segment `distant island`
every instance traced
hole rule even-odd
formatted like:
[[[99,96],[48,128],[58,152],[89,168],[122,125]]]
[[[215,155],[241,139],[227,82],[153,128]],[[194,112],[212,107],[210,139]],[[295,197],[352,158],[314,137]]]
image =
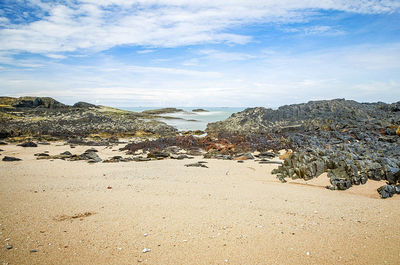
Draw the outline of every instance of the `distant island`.
[[[198,108],[200,109],[193,109],[192,112],[209,112],[209,111],[204,109]]]
[[[160,108],[162,109],[157,109],[141,111],[143,112],[141,113],[154,115],[166,114],[170,113],[183,112],[183,110],[182,109],[172,108]]]

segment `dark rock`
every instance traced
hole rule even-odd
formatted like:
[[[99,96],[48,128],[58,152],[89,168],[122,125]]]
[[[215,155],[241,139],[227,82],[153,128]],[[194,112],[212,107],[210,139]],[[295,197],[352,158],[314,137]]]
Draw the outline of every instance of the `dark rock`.
[[[62,153],[59,155],[68,156],[72,156],[72,153],[68,151],[66,151]]]
[[[11,245],[7,245],[6,248],[8,250],[10,250],[14,247]]]
[[[84,152],[98,152],[98,150],[94,148],[89,148],[91,149],[88,149]]]
[[[386,179],[389,183],[390,184],[395,184],[399,181],[400,175],[400,169],[398,168],[396,168],[388,166],[386,168],[385,174],[386,172]]]
[[[137,162],[142,162],[151,161],[151,159],[149,158],[145,158],[140,156],[138,157],[134,157],[133,160]]]
[[[36,156],[43,156],[41,157],[45,156],[47,157],[50,155],[46,153],[37,153],[33,155]]]
[[[344,190],[349,189],[352,185],[351,181],[347,179],[340,179],[334,178],[330,180],[330,181],[332,185],[333,189],[338,190]]]
[[[272,152],[263,152],[257,155],[255,156],[262,159],[265,158],[269,159],[267,158],[272,158],[276,157],[276,154]]]
[[[395,192],[396,194],[400,194],[400,184],[398,185],[396,185],[395,188]]]
[[[21,161],[22,159],[14,157],[6,156],[4,157],[3,157],[2,161]]]
[[[88,160],[92,162],[93,163],[101,162],[102,161],[100,157],[95,153],[97,152],[86,152],[84,153],[79,156],[79,160]]]
[[[201,109],[193,109],[192,112],[210,112],[207,110],[203,109],[199,108]]]
[[[78,102],[74,104],[73,107],[78,108],[97,108],[97,106],[93,104],[85,102]]]
[[[257,163],[262,164],[273,164],[282,165],[282,162],[278,161],[267,161],[263,160],[265,161],[260,161]]]
[[[137,161],[133,158],[124,158],[121,156],[114,156],[111,158],[103,161],[103,163],[109,163],[124,162]]]
[[[378,193],[380,194],[381,198],[385,199],[391,197],[396,193],[396,189],[395,189],[394,185],[384,185],[377,189]]]
[[[37,147],[37,144],[31,141],[27,141],[29,142],[25,142],[17,145],[17,146],[26,147]]]
[[[202,163],[194,163],[190,164],[187,164],[184,166],[189,167],[200,167],[209,168],[207,166]]]
[[[49,97],[21,97],[17,99],[16,98],[16,102],[11,106],[18,108],[38,108],[36,107],[42,108],[55,109],[60,108],[64,108],[69,107]]]
[[[0,141],[0,145],[7,145],[7,143],[3,141]]]

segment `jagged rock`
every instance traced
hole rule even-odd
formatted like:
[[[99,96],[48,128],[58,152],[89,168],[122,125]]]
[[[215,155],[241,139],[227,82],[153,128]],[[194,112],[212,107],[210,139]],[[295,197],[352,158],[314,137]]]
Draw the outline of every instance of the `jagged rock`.
[[[14,157],[6,156],[4,157],[3,157],[2,161],[6,161],[10,162],[15,161],[21,161],[22,159]]]
[[[345,179],[331,178],[330,181],[332,185],[332,189],[337,190],[344,190],[349,189],[352,185],[351,181],[347,179]]]
[[[393,167],[387,166],[385,171],[386,175],[386,179],[389,183],[390,184],[395,184],[399,181],[400,175],[400,170],[399,168],[395,168]]]
[[[37,147],[37,144],[31,141],[27,141],[29,142],[20,143],[22,144],[17,144],[17,146],[26,147]]]
[[[395,189],[394,185],[384,185],[377,189],[378,193],[380,194],[381,198],[385,199],[391,197],[396,193],[396,189]]]
[[[83,154],[79,155],[77,160],[87,160],[91,161],[95,163],[100,162],[102,161],[100,157],[95,153],[97,152],[84,152]]]

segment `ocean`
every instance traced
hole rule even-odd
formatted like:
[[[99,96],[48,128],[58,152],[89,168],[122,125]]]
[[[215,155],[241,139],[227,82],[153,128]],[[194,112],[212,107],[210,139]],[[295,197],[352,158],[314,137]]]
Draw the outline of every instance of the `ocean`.
[[[160,115],[169,117],[180,118],[178,119],[163,119],[161,118],[156,120],[164,122],[176,128],[181,131],[196,130],[205,130],[208,123],[224,120],[234,113],[239,112],[245,109],[244,107],[176,107],[179,109],[183,109],[184,112],[171,113]],[[126,107],[121,109],[137,112],[141,112],[145,110],[160,109],[159,107]],[[208,111],[206,112],[192,112],[193,109],[203,109]]]

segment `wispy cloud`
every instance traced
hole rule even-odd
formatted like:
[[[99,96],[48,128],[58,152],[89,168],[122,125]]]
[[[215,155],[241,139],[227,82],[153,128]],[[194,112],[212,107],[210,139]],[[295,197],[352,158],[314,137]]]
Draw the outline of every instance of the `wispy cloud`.
[[[200,50],[199,53],[210,59],[213,59],[227,62],[230,61],[239,61],[251,59],[255,57],[256,56],[245,53],[233,52],[228,52],[212,49],[208,49],[204,50]]]
[[[289,28],[289,27],[284,28],[284,31],[294,33],[296,33],[307,36],[313,35],[324,36],[337,36],[346,34],[347,33],[343,30],[335,28],[335,27],[323,25],[320,25],[316,26]]]

